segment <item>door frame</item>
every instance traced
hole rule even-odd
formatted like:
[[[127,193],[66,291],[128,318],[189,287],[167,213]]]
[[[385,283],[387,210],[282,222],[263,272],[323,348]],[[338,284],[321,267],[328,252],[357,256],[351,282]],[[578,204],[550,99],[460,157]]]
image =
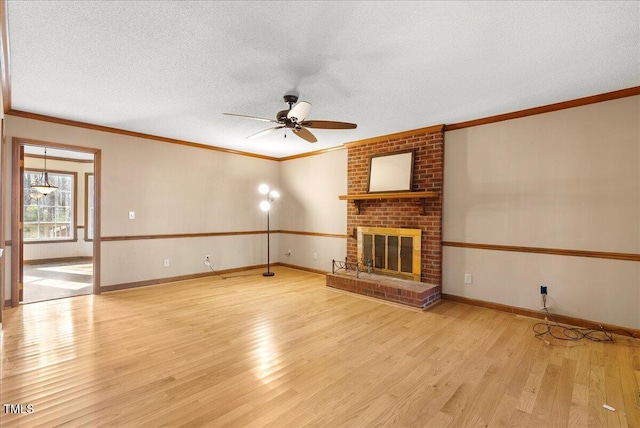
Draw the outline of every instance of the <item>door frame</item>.
[[[5,231],[5,194],[7,177],[5,165],[6,165],[6,144],[5,121],[3,113],[0,117],[1,124],[0,147],[0,247],[3,251],[3,254],[0,258],[0,331],[1,329],[3,317],[2,312],[5,306],[5,283],[6,261],[7,257],[6,254]]]
[[[12,137],[13,148],[12,161],[12,196],[11,243],[12,247],[11,256],[11,306],[16,308],[19,304],[19,282],[23,268],[23,261],[21,256],[23,244],[23,238],[19,224],[22,218],[23,206],[23,178],[20,173],[22,165],[19,159],[21,150],[25,146],[36,146],[50,148],[56,148],[94,154],[94,228],[93,251],[93,294],[100,294],[100,239],[101,175],[101,150],[93,148],[17,137]]]

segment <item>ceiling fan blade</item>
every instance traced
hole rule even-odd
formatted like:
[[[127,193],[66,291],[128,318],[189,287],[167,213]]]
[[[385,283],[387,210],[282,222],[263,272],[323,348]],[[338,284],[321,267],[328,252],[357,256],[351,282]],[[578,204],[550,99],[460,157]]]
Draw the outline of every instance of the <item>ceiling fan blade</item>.
[[[284,126],[279,126],[267,129],[251,135],[247,137],[247,139],[251,139],[265,135],[270,133],[276,130],[284,128],[286,126],[282,125]]]
[[[307,141],[311,143],[313,143],[318,142],[316,138],[311,132],[304,128],[293,128],[293,132],[300,137]]]
[[[291,108],[291,109],[287,115],[287,118],[291,119],[295,118],[296,122],[300,122],[304,120],[308,115],[311,108],[311,104],[305,101],[301,101]]]
[[[322,129],[355,129],[357,126],[357,124],[342,122],[329,121],[319,120],[310,120],[308,121],[300,122],[299,124],[304,127]]]
[[[252,116],[238,114],[228,113],[223,113],[223,115],[233,116],[238,117],[246,118],[250,119],[263,121],[275,123],[279,123],[278,121],[271,119],[264,118]]]

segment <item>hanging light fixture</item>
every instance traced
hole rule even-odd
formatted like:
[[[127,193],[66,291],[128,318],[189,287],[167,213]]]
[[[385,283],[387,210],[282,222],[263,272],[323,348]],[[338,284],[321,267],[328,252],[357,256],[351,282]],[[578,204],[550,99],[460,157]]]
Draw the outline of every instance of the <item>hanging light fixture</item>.
[[[47,149],[45,147],[44,154],[44,169],[41,180],[37,181],[36,180],[36,184],[31,186],[32,189],[38,192],[43,195],[47,195],[53,192],[59,188],[53,185],[49,182],[47,169],[46,166],[47,153]]]

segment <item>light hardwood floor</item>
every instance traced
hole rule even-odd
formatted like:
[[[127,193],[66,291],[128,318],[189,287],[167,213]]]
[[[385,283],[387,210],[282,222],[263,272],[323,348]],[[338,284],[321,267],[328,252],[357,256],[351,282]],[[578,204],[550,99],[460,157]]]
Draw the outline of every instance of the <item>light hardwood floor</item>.
[[[535,338],[532,329],[535,320],[447,301],[424,313],[335,291],[324,286],[324,276],[276,266],[276,276],[266,279],[258,270],[227,279],[211,278],[26,305],[5,312],[1,367],[1,403],[32,404],[34,413],[17,415],[1,413],[1,426],[188,426],[355,427],[388,426],[416,427],[509,426],[640,427],[640,415],[634,394],[640,383],[640,342],[617,335],[615,343],[543,341]],[[615,413],[602,408],[603,403],[616,408]]]

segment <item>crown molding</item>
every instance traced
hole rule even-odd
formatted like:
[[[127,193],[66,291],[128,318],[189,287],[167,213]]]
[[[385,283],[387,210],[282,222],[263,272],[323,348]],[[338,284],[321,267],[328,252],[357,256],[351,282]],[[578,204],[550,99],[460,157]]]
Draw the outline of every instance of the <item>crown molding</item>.
[[[334,151],[347,149],[344,145],[340,145],[342,146],[337,146],[319,150],[315,151],[302,153],[278,158],[279,161],[285,161],[303,158],[313,156],[319,155]]]
[[[449,131],[488,124],[503,121],[552,112],[576,107],[638,95],[640,95],[640,86],[628,88],[614,91],[585,97],[522,110],[468,121],[451,124],[445,126],[445,131]]]
[[[358,146],[363,145],[397,139],[409,137],[416,135],[421,135],[433,133],[442,133],[445,127],[444,123],[439,125],[436,125],[427,127],[404,131],[399,132],[370,138],[347,143],[344,144],[343,147],[350,148]]]
[[[165,137],[131,131],[110,127],[72,120],[66,119],[18,110],[10,109],[5,114],[13,116],[52,123],[104,132],[157,141],[181,145],[197,148],[222,152],[263,159],[267,160],[278,161],[279,158],[224,148]]]

